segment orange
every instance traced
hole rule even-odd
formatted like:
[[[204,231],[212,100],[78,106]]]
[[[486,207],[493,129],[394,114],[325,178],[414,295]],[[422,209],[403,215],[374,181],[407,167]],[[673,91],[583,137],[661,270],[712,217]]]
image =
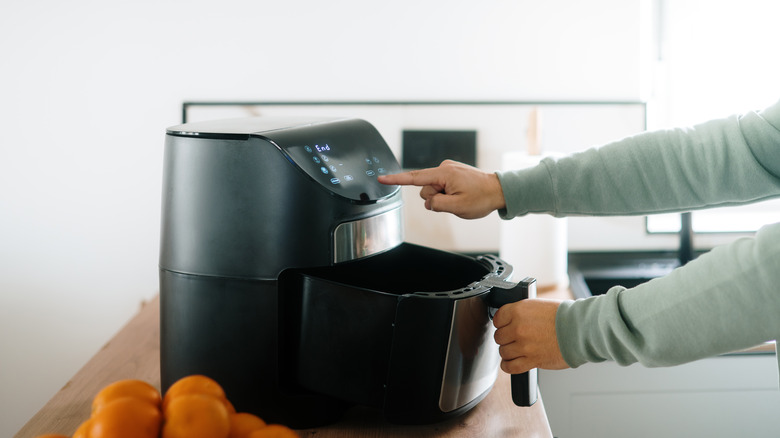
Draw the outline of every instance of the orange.
[[[214,380],[209,377],[202,375],[191,375],[182,378],[172,384],[166,392],[162,402],[163,410],[166,413],[166,408],[173,398],[187,394],[200,394],[209,395],[226,401],[227,399],[223,388]]]
[[[298,438],[299,436],[297,433],[288,427],[280,424],[270,424],[265,427],[257,430],[251,433],[248,438]]]
[[[226,398],[222,400],[225,405],[227,409],[229,414],[233,414],[237,413],[237,412],[233,404]]]
[[[230,422],[230,429],[229,438],[248,438],[250,432],[266,426],[266,423],[260,418],[253,414],[243,412],[245,413],[234,413],[229,416]]]
[[[81,424],[74,433],[72,438],[88,438],[88,434],[89,428],[91,424],[89,419],[88,419],[82,423]]]
[[[117,381],[106,386],[101,389],[94,398],[92,404],[92,411],[93,415],[105,404],[116,399],[124,397],[134,397],[146,401],[154,406],[159,408],[161,401],[161,397],[159,391],[150,384],[141,380],[129,379]]]
[[[143,400],[131,397],[123,397],[107,403],[89,420],[87,437],[92,438],[158,438],[162,417],[160,410],[156,407]]]
[[[162,430],[162,438],[227,438],[230,431],[230,422],[228,410],[221,400],[210,395],[198,394],[183,394],[171,399],[167,407],[165,418],[165,423]]]

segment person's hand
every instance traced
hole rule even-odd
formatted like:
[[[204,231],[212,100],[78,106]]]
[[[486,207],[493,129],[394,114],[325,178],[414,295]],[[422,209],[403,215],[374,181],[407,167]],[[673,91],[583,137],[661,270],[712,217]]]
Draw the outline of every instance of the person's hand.
[[[422,187],[420,195],[425,201],[425,207],[430,210],[440,212],[448,212],[465,219],[474,219],[486,216],[495,210],[506,207],[501,185],[496,174],[485,172],[472,166],[446,159],[439,167],[412,171],[379,177],[379,183],[391,185],[413,185]]]
[[[562,356],[558,345],[555,324],[555,318],[560,302],[555,300],[533,299],[527,299],[504,305],[497,311],[493,319],[493,324],[497,329],[494,335],[494,339],[499,346],[499,352],[502,359],[501,370],[511,374],[518,374],[537,368],[556,370],[569,368]]]

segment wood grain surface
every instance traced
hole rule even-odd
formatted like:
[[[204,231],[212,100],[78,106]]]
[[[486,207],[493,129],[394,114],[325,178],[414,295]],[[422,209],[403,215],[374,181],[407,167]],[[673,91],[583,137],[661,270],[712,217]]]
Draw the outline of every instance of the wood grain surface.
[[[32,438],[45,433],[58,433],[71,435],[82,421],[89,417],[92,397],[104,386],[119,379],[130,378],[145,380],[160,389],[159,314],[159,297],[144,305],[139,313],[131,320],[16,434],[14,438]],[[473,410],[457,418],[430,425],[414,426],[404,426],[387,423],[375,409],[357,408],[350,410],[339,423],[325,427],[297,431],[302,437],[328,438],[332,437],[347,438],[369,437],[373,438],[414,437],[552,437],[541,399],[531,408],[517,408],[511,401],[509,376],[499,371],[499,376],[491,393]]]

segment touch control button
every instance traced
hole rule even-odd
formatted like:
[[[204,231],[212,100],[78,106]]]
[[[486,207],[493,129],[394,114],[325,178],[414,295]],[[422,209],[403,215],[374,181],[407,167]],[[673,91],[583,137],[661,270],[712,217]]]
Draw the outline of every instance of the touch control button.
[[[366,172],[366,176],[367,175],[371,177],[375,176],[375,172],[372,170],[367,170]]]

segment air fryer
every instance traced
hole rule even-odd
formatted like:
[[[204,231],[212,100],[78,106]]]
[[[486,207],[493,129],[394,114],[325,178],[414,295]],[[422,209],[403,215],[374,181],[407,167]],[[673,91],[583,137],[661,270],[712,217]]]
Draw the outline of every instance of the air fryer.
[[[379,133],[367,122],[354,119],[299,119],[261,117],[185,124],[167,129],[165,150],[160,265],[161,323],[161,373],[163,390],[187,374],[205,374],[219,381],[238,410],[255,413],[266,420],[301,428],[331,424],[353,405],[375,407],[391,422],[413,424],[437,422],[469,411],[488,394],[496,378],[500,358],[493,337],[492,315],[500,305],[534,295],[534,279],[511,283],[512,267],[493,255],[471,257],[403,242],[400,187],[381,185],[376,176],[400,171],[400,166]],[[513,376],[513,397],[517,405],[531,405],[536,399],[536,376],[534,372]]]

